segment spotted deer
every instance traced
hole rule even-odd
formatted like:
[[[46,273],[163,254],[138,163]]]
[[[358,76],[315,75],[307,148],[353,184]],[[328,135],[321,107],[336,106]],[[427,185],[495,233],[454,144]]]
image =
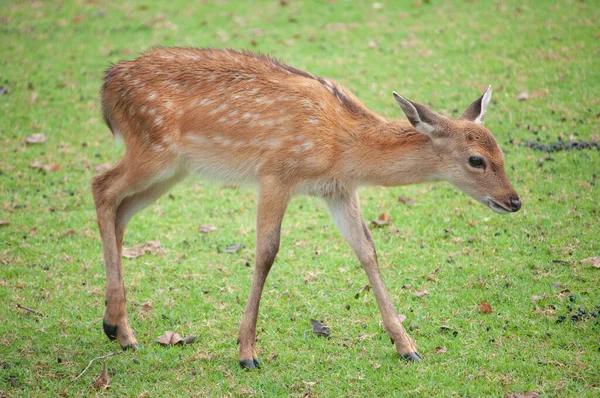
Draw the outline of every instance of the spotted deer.
[[[192,174],[229,183],[256,183],[258,187],[255,265],[249,296],[239,330],[239,362],[243,368],[259,367],[256,349],[256,326],[260,300],[266,279],[279,249],[281,224],[290,198],[296,194],[307,194],[323,198],[339,231],[354,251],[366,273],[383,319],[384,326],[400,355],[410,361],[420,360],[415,344],[403,327],[381,277],[373,240],[362,216],[356,188],[362,185],[397,186],[435,181],[447,181],[498,213],[517,212],[522,204],[505,174],[503,153],[482,122],[491,99],[491,87],[456,120],[444,117],[422,105],[392,93],[408,120],[387,119],[369,110],[348,90],[337,83],[294,68],[268,56],[230,50],[180,48],[155,48],[130,61],[119,62],[105,72],[101,95],[104,120],[114,135],[125,142],[126,154],[113,168],[93,179],[93,191],[106,271],[106,306],[103,325],[107,336],[118,341],[123,348],[139,348],[127,314],[121,257],[125,227],[133,215],[156,200],[187,175]]]

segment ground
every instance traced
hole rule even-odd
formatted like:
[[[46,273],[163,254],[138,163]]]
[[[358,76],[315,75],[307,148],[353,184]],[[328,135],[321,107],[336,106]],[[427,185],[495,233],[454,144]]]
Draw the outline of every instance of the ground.
[[[264,365],[259,371],[242,371],[237,362],[237,329],[249,288],[253,265],[255,194],[253,188],[224,186],[191,179],[136,217],[128,229],[125,246],[131,249],[155,240],[161,244],[139,257],[124,259],[129,315],[143,350],[123,353],[105,359],[112,381],[108,394],[127,396],[494,396],[531,392],[549,396],[596,396],[600,389],[599,330],[600,274],[597,263],[580,260],[600,256],[598,127],[600,118],[599,7],[594,1],[470,1],[466,2],[400,1],[361,2],[341,1],[188,2],[100,1],[8,1],[0,11],[0,396],[88,396],[96,393],[92,384],[103,368],[99,359],[75,382],[90,360],[120,350],[102,332],[105,278],[90,188],[91,177],[118,159],[123,149],[115,145],[100,115],[98,96],[102,73],[112,62],[132,57],[153,46],[229,47],[269,53],[298,68],[333,79],[353,91],[368,107],[390,118],[402,116],[390,92],[394,91],[448,116],[457,116],[491,84],[495,92],[485,122],[505,151],[508,174],[524,205],[519,213],[501,217],[445,184],[390,188],[368,187],[360,193],[367,222],[386,214],[388,222],[372,228],[386,284],[425,360],[409,364],[397,356],[382,326],[376,304],[360,265],[334,228],[323,203],[310,197],[293,200],[283,226],[282,248],[266,286],[258,327],[258,349]],[[168,330],[197,338],[189,346],[160,346],[155,340]],[[330,339],[313,334],[311,318],[330,326]],[[200,225],[217,229],[201,233]],[[241,242],[240,250],[224,250]]]

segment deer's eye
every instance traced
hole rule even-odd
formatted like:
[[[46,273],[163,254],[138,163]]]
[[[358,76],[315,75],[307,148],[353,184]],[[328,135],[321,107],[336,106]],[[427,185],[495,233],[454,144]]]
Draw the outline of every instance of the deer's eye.
[[[485,168],[485,162],[483,158],[478,156],[472,156],[468,159],[470,167],[479,168]]]

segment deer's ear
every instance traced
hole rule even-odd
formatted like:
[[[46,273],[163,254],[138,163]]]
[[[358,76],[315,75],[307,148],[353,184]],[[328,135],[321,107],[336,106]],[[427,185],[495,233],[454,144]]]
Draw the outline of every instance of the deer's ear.
[[[478,124],[483,124],[484,117],[486,113],[490,100],[491,100],[492,90],[491,86],[489,86],[486,92],[478,99],[470,105],[460,117],[459,119],[472,121]]]
[[[444,118],[425,106],[408,100],[399,95],[395,92],[393,92],[394,97],[409,121],[418,132],[424,134],[431,136],[436,135],[437,132],[441,132]]]

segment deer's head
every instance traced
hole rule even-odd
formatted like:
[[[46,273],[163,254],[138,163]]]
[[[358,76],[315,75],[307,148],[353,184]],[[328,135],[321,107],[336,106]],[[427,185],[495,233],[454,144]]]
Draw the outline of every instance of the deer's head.
[[[499,213],[517,212],[521,207],[521,202],[504,171],[504,155],[490,131],[483,126],[483,121],[491,96],[492,91],[490,86],[483,95],[469,106],[458,120],[451,120],[436,113],[425,106],[405,99],[394,92],[394,97],[413,126],[418,132],[429,136],[432,141],[433,149],[439,160],[438,175],[443,179],[451,183],[478,201]]]

